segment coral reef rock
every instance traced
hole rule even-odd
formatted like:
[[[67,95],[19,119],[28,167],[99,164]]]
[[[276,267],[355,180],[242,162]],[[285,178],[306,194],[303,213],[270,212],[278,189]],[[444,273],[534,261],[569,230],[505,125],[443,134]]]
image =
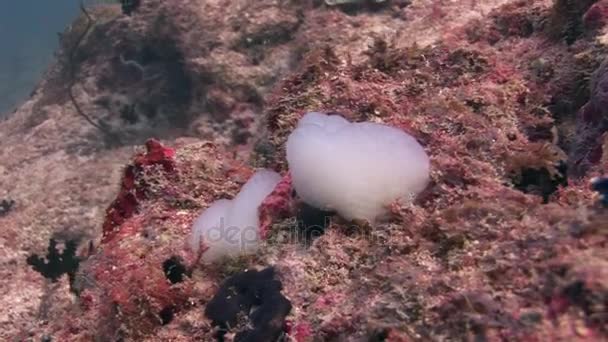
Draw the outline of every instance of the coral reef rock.
[[[369,2],[353,10],[319,1],[229,0],[146,0],[126,16],[118,4],[90,6],[62,35],[58,57],[27,101],[0,123],[0,197],[17,203],[0,215],[0,305],[0,341],[215,341],[218,335],[217,320],[204,314],[228,278],[271,267],[281,290],[270,293],[268,310],[244,312],[236,321],[254,323],[224,334],[225,340],[246,340],[261,326],[270,326],[271,337],[299,341],[444,341],[449,340],[580,341],[607,340],[608,266],[608,214],[589,182],[608,171],[608,137],[603,103],[608,32],[605,26],[605,1],[525,0],[447,1],[428,0]],[[374,122],[392,126],[416,137],[430,157],[430,185],[411,203],[392,203],[388,220],[372,228],[328,213],[311,213],[296,200],[285,156],[286,141],[304,112],[341,113],[349,122]],[[204,266],[187,242],[194,221],[214,200],[234,197],[256,169],[264,167],[285,175],[259,208],[261,243],[256,254]],[[67,252],[80,262],[72,280],[47,271],[48,279],[27,264],[28,256],[45,254],[50,240],[79,242]],[[59,245],[52,254],[65,252]]]

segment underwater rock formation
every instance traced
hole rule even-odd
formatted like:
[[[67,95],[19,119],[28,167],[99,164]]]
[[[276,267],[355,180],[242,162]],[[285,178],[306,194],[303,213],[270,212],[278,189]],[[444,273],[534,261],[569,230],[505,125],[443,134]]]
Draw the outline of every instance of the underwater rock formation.
[[[596,101],[587,77],[606,57],[606,34],[601,27],[587,27],[582,17],[589,8],[568,12],[567,22],[576,24],[572,35],[553,37],[544,27],[555,11],[552,2],[508,0],[470,1],[415,1],[404,7],[387,5],[378,10],[349,13],[317,2],[148,0],[129,18],[116,6],[92,11],[97,23],[79,49],[76,96],[94,118],[134,134],[130,144],[140,143],[152,134],[160,137],[133,153],[132,146],[106,144],[76,114],[65,96],[63,64],[55,65],[26,104],[0,125],[0,189],[20,205],[0,219],[2,305],[7,309],[0,314],[0,340],[88,340],[165,341],[215,340],[216,326],[204,313],[229,277],[272,266],[282,281],[275,326],[294,341],[361,340],[415,341],[464,340],[553,340],[576,341],[605,339],[608,256],[605,230],[608,216],[588,182],[608,168],[608,159],[602,154],[575,177],[561,168],[580,146],[575,114],[586,103]],[[391,205],[389,219],[371,230],[332,215],[304,213],[294,194],[284,144],[302,115],[313,110],[342,113],[350,122],[368,121],[390,125],[418,138],[431,157],[430,184],[413,203]],[[187,242],[193,221],[216,199],[234,197],[259,166],[286,174],[259,209],[262,243],[257,254],[203,267]],[[51,284],[25,263],[28,254],[43,254],[53,233],[73,234],[76,229],[93,247],[76,253],[82,260],[73,282],[77,295],[72,295],[64,277]],[[305,243],[284,237],[315,222],[317,215],[323,218],[323,234]],[[67,47],[82,23],[78,20],[63,41]],[[527,177],[528,170],[535,170],[544,177]],[[596,144],[606,146],[606,137],[597,136]],[[144,66],[145,74],[128,60]]]

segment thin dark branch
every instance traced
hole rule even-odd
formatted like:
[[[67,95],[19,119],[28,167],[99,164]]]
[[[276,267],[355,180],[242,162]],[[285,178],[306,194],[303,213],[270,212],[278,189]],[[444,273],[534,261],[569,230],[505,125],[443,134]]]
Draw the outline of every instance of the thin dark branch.
[[[75,60],[76,54],[82,42],[89,32],[93,25],[94,21],[82,2],[80,2],[80,7],[81,11],[85,16],[87,21],[86,26],[71,49],[68,57],[69,59],[70,80],[68,88],[69,96],[72,103],[78,114],[86,120],[90,124],[107,136],[115,138],[114,134],[95,121],[84,112],[76,100],[73,89],[76,82],[76,73]]]

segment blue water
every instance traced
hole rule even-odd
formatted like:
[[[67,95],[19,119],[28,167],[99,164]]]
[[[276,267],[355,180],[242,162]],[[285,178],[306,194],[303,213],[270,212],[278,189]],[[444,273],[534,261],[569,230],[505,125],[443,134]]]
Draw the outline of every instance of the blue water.
[[[0,117],[9,113],[27,98],[52,60],[54,52],[58,46],[58,32],[62,32],[79,13],[79,2],[75,0],[20,0],[16,1],[0,0],[0,68]]]

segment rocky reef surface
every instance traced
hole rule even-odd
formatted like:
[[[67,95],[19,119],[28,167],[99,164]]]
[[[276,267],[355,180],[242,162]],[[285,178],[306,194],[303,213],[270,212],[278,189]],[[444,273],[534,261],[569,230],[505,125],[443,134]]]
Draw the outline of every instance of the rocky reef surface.
[[[206,304],[217,300],[223,284],[248,277],[244,270],[270,269],[276,286],[268,296],[283,302],[264,324],[287,341],[587,341],[608,339],[608,213],[588,183],[608,169],[608,115],[605,111],[608,1],[529,0],[443,1],[426,0],[325,2],[293,1],[142,0],[129,16],[113,5],[91,7],[61,35],[61,51],[29,100],[0,124],[0,278],[1,300],[0,339],[10,341],[218,341],[215,321],[205,315]],[[372,227],[330,216],[311,237],[307,228],[319,222],[319,215],[293,197],[285,157],[285,140],[304,111],[339,112],[352,121],[374,121],[398,127],[418,138],[431,158],[432,183],[411,205],[394,204],[390,221]],[[264,244],[257,255],[203,267],[186,245],[192,222],[213,200],[234,196],[257,167],[269,167],[285,176],[259,210]],[[225,340],[264,341],[248,333],[255,314],[244,315],[221,338]]]

